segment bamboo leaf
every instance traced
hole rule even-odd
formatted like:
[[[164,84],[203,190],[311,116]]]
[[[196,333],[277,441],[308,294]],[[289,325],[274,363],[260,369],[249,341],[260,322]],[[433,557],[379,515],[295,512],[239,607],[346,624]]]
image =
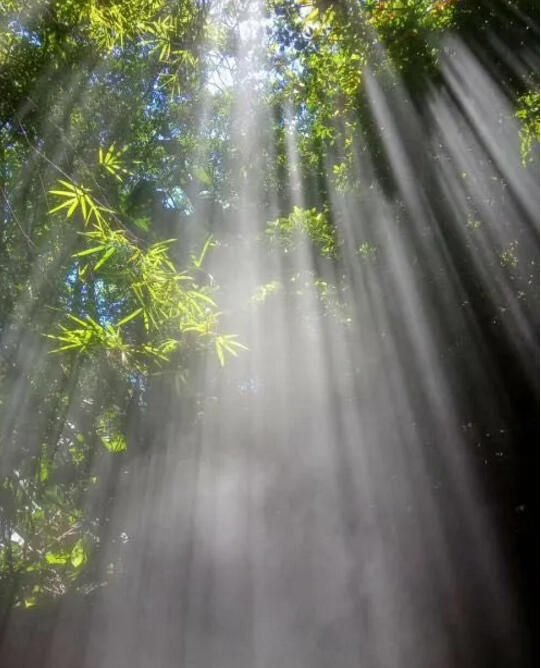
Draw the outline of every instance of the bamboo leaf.
[[[119,327],[123,325],[137,317],[137,316],[143,312],[143,308],[141,307],[140,307],[117,323],[116,326]]]
[[[75,544],[72,549],[70,557],[71,564],[74,568],[78,568],[84,564],[86,560],[86,555],[82,539],[79,539]]]
[[[88,325],[88,323],[75,316],[71,314],[68,314],[68,318],[69,318],[74,321],[86,328]]]
[[[107,251],[94,266],[94,271],[96,271],[113,255],[115,251],[115,247],[110,247]]]
[[[65,208],[70,206],[72,202],[72,200],[67,200],[69,201],[64,202],[53,208],[48,211],[49,214],[51,214],[59,211]]]
[[[74,254],[73,257],[81,257],[89,255],[103,250],[107,246],[101,245],[99,246],[93,247],[80,252]]]

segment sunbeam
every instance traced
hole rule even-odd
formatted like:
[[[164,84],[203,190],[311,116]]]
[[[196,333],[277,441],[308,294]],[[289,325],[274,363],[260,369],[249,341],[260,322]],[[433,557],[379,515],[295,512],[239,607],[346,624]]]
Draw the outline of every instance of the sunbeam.
[[[310,0],[7,0],[0,2],[0,189],[2,195],[0,329],[0,668],[484,668],[534,667],[537,574],[539,137],[538,11],[529,0]]]

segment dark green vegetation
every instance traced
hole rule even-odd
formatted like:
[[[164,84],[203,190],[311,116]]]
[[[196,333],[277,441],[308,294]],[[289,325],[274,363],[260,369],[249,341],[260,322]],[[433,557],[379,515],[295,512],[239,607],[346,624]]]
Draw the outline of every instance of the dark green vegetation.
[[[74,592],[86,593],[123,572],[121,558],[106,572],[100,571],[100,549],[111,540],[107,529],[120,475],[129,475],[130,460],[160,446],[173,417],[188,428],[208,409],[203,374],[216,374],[252,346],[239,335],[227,283],[215,278],[209,267],[243,241],[234,224],[242,211],[241,185],[256,177],[263,186],[258,194],[267,224],[251,231],[267,256],[293,251],[298,239],[308,239],[312,255],[301,278],[316,287],[325,314],[344,323],[350,322],[355,300],[341,278],[341,251],[346,244],[335,202],[367,203],[374,184],[396,203],[396,220],[411,247],[410,261],[423,288],[422,297],[436,309],[448,279],[439,269],[428,271],[431,246],[445,243],[479,336],[486,342],[486,363],[508,391],[504,430],[512,434],[501,462],[481,435],[498,430],[502,420],[482,398],[474,381],[467,334],[452,318],[440,320],[443,364],[455,384],[472,447],[504,535],[518,542],[517,570],[527,572],[535,558],[530,544],[535,518],[524,520],[517,508],[532,505],[531,448],[536,427],[536,388],[524,370],[520,340],[510,340],[503,305],[494,303],[473,261],[482,246],[483,212],[473,204],[458,233],[449,198],[433,180],[434,165],[446,161],[445,146],[437,156],[412,141],[407,147],[431,205],[441,213],[441,227],[421,230],[415,225],[368,94],[373,81],[404,113],[397,132],[408,135],[408,115],[414,110],[426,132],[436,134],[429,99],[442,85],[443,37],[462,39],[487,65],[521,123],[515,141],[525,172],[538,168],[539,108],[538,72],[515,68],[508,54],[537,46],[537,3],[529,0],[357,0],[329,1],[268,0],[268,46],[261,63],[266,73],[264,103],[270,119],[261,135],[256,157],[238,147],[243,128],[235,127],[231,86],[221,81],[237,56],[239,23],[249,10],[250,2],[194,0],[1,0],[0,9],[0,612],[42,605]],[[488,259],[492,271],[512,276],[514,292],[530,322],[537,322],[537,251],[511,239]],[[374,231],[367,227],[356,241],[355,256],[363,270],[385,286],[390,272]],[[303,308],[298,266],[285,278],[271,275],[245,301],[258,306],[280,291]],[[497,210],[514,197],[494,163],[482,167],[494,174],[494,191],[477,194],[486,210]],[[299,157],[294,175],[288,158],[287,127],[292,117],[297,124]],[[361,155],[373,164],[372,181],[360,179],[355,163]],[[294,188],[304,192],[304,208],[296,206]]]

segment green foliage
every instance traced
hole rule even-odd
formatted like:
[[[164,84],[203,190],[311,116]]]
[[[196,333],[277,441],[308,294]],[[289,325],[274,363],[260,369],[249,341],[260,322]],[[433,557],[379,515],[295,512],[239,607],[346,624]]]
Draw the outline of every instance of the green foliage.
[[[400,70],[417,66],[424,69],[433,64],[433,59],[437,57],[437,51],[431,43],[434,36],[443,31],[450,29],[453,25],[457,0],[365,0],[364,7],[367,14],[367,22],[376,32],[380,42],[386,46],[395,66]]]
[[[241,350],[247,350],[247,347],[236,340],[236,335],[219,335],[214,338],[215,349],[221,366],[224,366],[227,353],[236,357]]]
[[[205,25],[206,3],[188,0],[63,0],[59,2],[8,0],[2,3],[3,20],[0,29],[0,191],[1,195],[0,274],[5,289],[0,296],[0,408],[2,427],[0,431],[0,606],[31,606],[74,590],[86,591],[96,585],[89,574],[112,499],[106,472],[138,451],[137,432],[129,432],[130,420],[144,422],[161,385],[174,394],[178,379],[185,379],[184,395],[193,391],[187,384],[200,356],[210,350],[219,365],[244,348],[232,335],[219,332],[214,282],[208,280],[204,269],[213,241],[174,244],[168,221],[172,213],[162,204],[164,194],[178,187],[184,193],[192,180],[194,147],[199,136],[198,107],[201,95],[199,50]],[[39,351],[34,365],[19,360],[20,348]],[[202,153],[198,161],[210,180],[214,175]],[[58,353],[45,356],[43,345]]]
[[[520,121],[521,125],[519,137],[520,137],[520,147],[522,163],[525,167],[532,159],[532,154],[534,143],[539,142],[540,132],[540,95],[539,91],[534,91],[525,94],[518,98],[517,103],[517,109],[515,113],[516,118]]]
[[[3,542],[0,551],[0,582],[5,592],[9,591],[11,585],[10,578],[16,577],[17,582],[17,595],[15,601],[27,608],[35,605],[43,599],[52,598],[64,594],[79,578],[87,557],[80,510],[78,510],[76,476],[78,465],[75,458],[70,461],[63,458],[48,459],[44,454],[35,477],[26,479],[16,475],[4,478],[2,482],[0,503],[3,519],[3,536],[10,535],[9,543]],[[73,482],[67,482],[68,470]]]
[[[78,539],[72,548],[70,555],[70,562],[73,568],[78,569],[85,563],[86,559],[86,554],[84,546],[84,543],[82,539]]]
[[[115,212],[97,205],[92,198],[89,189],[60,180],[65,190],[49,191],[63,201],[49,212],[54,213],[67,208],[67,219],[78,210],[85,225],[89,224],[93,229],[80,233],[86,247],[72,255],[77,261],[77,280],[86,285],[91,284],[95,295],[114,290],[119,308],[113,320],[109,314],[103,314],[99,323],[99,316],[67,314],[67,324],[59,326],[59,333],[47,335],[61,344],[53,352],[73,351],[86,354],[104,351],[112,364],[143,373],[147,372],[151,366],[170,361],[174,353],[186,345],[195,346],[198,342],[212,341],[220,363],[224,364],[226,353],[235,354],[242,346],[229,335],[217,335],[216,328],[218,316],[217,307],[208,287],[199,285],[189,272],[189,267],[179,272],[170,258],[169,249],[174,240],[160,241],[144,247],[125,230],[113,228]],[[117,180],[122,181],[119,173],[127,171],[121,167],[113,146],[105,153],[100,151],[100,161]],[[209,236],[199,254],[191,254],[191,265],[194,270],[200,270],[213,241]]]
[[[266,234],[271,241],[280,245],[286,252],[293,250],[296,246],[300,236],[304,236],[311,240],[317,248],[320,254],[325,257],[336,257],[338,250],[338,239],[336,229],[331,223],[327,212],[314,209],[305,209],[295,206],[289,216],[276,219],[268,223],[265,230]]]
[[[58,183],[65,189],[61,190],[51,190],[48,192],[61,200],[61,202],[52,208],[49,213],[55,213],[67,208],[66,217],[71,218],[75,212],[79,211],[84,221],[85,225],[92,222],[97,226],[101,226],[103,222],[102,213],[108,210],[101,207],[93,200],[90,189],[60,179]]]
[[[368,111],[365,104],[364,71],[369,63],[373,75],[397,70],[410,88],[421,88],[436,73],[439,54],[436,38],[454,25],[458,4],[456,0],[346,0],[336,3],[319,0],[308,3],[292,0],[269,0],[276,17],[276,41],[270,46],[280,77],[281,92],[286,100],[294,100],[299,105],[302,131],[301,145],[303,156],[311,167],[317,167],[323,147],[337,146],[344,152],[345,160],[337,164],[334,173],[340,188],[347,188],[352,135],[362,136],[368,124],[363,120]]]
[[[335,187],[338,192],[343,193],[351,192],[358,188],[359,184],[357,179],[353,178],[352,152],[348,150],[345,160],[337,164],[333,165],[333,182]],[[346,144],[346,149],[349,149],[349,144]]]
[[[319,300],[323,309],[324,314],[331,317],[345,326],[349,326],[351,322],[351,313],[348,301],[345,297],[345,287],[320,278],[312,278],[314,287]]]
[[[273,280],[259,286],[258,287],[250,299],[250,303],[255,304],[264,302],[272,295],[279,293],[282,288],[281,281]]]
[[[103,445],[109,452],[115,453],[124,452],[127,448],[127,444],[125,436],[122,432],[121,415],[118,407],[110,406],[105,409],[97,421],[97,433],[100,438]]]
[[[129,148],[126,146],[119,150],[117,150],[113,142],[105,152],[101,147],[98,154],[99,164],[102,165],[105,170],[115,177],[118,181],[122,182],[122,176],[129,174],[128,170],[123,166],[121,158],[122,154]]]

